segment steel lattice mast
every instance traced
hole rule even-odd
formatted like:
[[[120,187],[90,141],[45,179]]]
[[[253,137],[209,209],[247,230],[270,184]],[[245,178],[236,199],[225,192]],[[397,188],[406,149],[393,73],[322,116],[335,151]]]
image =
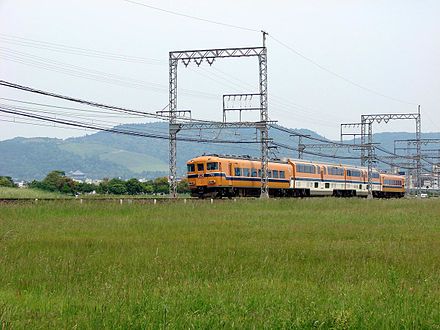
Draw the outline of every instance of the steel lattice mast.
[[[245,128],[250,127],[257,128],[260,132],[261,154],[261,167],[262,171],[261,180],[261,197],[268,197],[268,152],[269,148],[268,125],[269,125],[268,106],[267,54],[266,41],[267,33],[262,30],[263,40],[263,47],[257,47],[216,49],[173,51],[169,53],[169,137],[170,141],[169,146],[169,169],[170,191],[171,197],[177,197],[177,134],[180,130],[187,129],[220,129],[225,127],[232,128]],[[253,122],[214,122],[207,124],[179,122],[177,116],[178,111],[177,92],[177,73],[178,63],[180,62],[187,66],[193,61],[199,66],[204,61],[212,65],[217,58],[241,58],[243,57],[257,57],[259,64],[259,91],[260,103],[259,110],[260,112],[259,121]]]

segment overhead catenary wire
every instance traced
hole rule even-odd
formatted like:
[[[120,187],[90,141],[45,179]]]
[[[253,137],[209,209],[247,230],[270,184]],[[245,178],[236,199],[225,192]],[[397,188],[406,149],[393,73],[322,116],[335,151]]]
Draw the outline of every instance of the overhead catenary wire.
[[[165,94],[169,94],[168,86],[162,84],[149,82],[142,80],[109,73],[100,71],[99,70],[86,68],[71,64],[53,60],[27,53],[14,50],[4,47],[0,47],[0,52],[2,59],[22,64],[41,69],[85,79],[124,87],[144,90],[147,89]],[[195,97],[200,97],[204,98],[217,99],[215,94],[187,89],[181,89],[180,92],[184,95]]]
[[[80,121],[64,119],[60,119],[39,115],[33,113],[15,110],[15,109],[2,106],[0,108],[0,112],[10,114],[21,116],[26,118],[30,118],[48,122],[56,123],[65,125],[70,126],[107,132],[127,135],[159,139],[170,140],[168,135],[153,134],[145,132],[138,131],[128,130],[122,128],[112,127],[106,127],[102,125],[98,125],[93,123],[85,123]],[[254,144],[259,143],[258,141],[250,140],[245,141],[241,140],[236,141],[234,140],[222,140],[208,139],[184,137],[178,137],[176,141],[197,142],[223,143],[242,144]]]
[[[0,38],[1,42],[31,48],[53,51],[68,54],[76,55],[119,61],[127,62],[131,63],[144,64],[167,65],[166,61],[152,58],[142,57],[123,54],[118,54],[101,50],[79,47],[56,43],[33,39],[9,35],[0,32]]]
[[[269,34],[269,38],[273,40],[294,54],[298,56],[311,63],[322,70],[350,84],[370,93],[386,98],[393,101],[405,104],[412,105],[417,105],[417,103],[404,100],[391,96],[382,93],[358,83],[332,70],[331,70],[305,55],[301,52],[290,46],[286,43],[273,36],[272,34]]]
[[[112,127],[123,125],[127,125],[131,126],[136,125],[142,125],[142,123],[124,123],[106,120],[103,120],[102,116],[82,114],[78,114],[74,112],[67,113],[58,111],[59,109],[63,109],[63,107],[56,106],[57,111],[49,110],[42,110],[39,108],[24,106],[20,106],[4,104],[0,104],[2,106],[10,110],[23,111],[27,113],[32,113],[50,115],[57,119],[70,120],[89,120],[93,124],[106,124]],[[148,127],[148,133],[152,133],[167,134],[162,130],[155,130]],[[178,134],[182,138],[192,138],[192,135]],[[220,140],[221,129],[219,132],[213,140]],[[140,118],[138,117],[131,116],[129,117],[123,117],[126,118]],[[43,104],[42,106],[51,107],[53,106]],[[140,132],[145,132],[142,130],[136,130]],[[98,113],[95,110],[94,113]],[[236,141],[241,141],[239,140],[233,140]],[[88,110],[83,110],[86,112]]]
[[[64,100],[104,109],[119,112],[138,115],[143,117],[164,120],[169,120],[169,116],[148,112],[135,110],[122,107],[114,106],[96,102],[63,95],[42,90],[10,82],[4,80],[0,80],[0,86],[2,86],[20,90],[32,93],[51,97]],[[197,120],[184,117],[177,117],[179,120],[197,122],[211,122],[209,121]]]
[[[142,2],[130,0],[121,0],[135,5],[141,6],[157,11],[173,15],[191,19],[203,22],[227,27],[246,31],[255,32],[260,32],[260,30],[243,26],[236,25],[209,19],[196,16],[182,13],[150,5]]]
[[[275,37],[271,34],[268,34],[269,38],[287,49],[294,54],[311,63],[322,70],[350,84],[363,90],[381,97],[397,102],[410,105],[417,105],[417,103],[404,100],[384,94],[357,82],[329,69],[323,65],[312,59],[296,49],[290,46],[286,43]],[[252,32],[261,32],[261,29],[250,28],[222,22],[196,16],[190,15],[175,11],[173,11],[132,0],[121,0],[126,2],[169,14],[209,23]]]
[[[303,153],[307,154],[324,158],[342,159],[351,160],[359,160],[359,157],[345,156],[341,156],[331,155],[320,153],[303,150],[301,150]],[[277,142],[272,142],[271,144],[277,147],[278,147],[289,150],[296,151],[300,151],[300,150],[296,148],[288,145]]]
[[[8,98],[4,98],[0,97],[0,100],[10,101],[11,102],[29,105],[34,105],[42,107],[46,107],[51,108],[63,110],[69,110],[77,112],[84,112],[89,114],[104,115],[104,116],[108,115],[112,115],[116,117],[119,117],[124,116],[124,118],[142,118],[145,116],[136,114],[127,117],[127,114],[123,113],[120,113],[112,111],[108,111],[104,109],[100,110],[96,110],[79,108],[74,107],[62,106],[55,105],[36,102],[27,101],[15,99]]]
[[[342,148],[350,147],[357,148],[362,147],[358,144],[350,144],[338,142],[333,141],[316,137],[315,137],[305,134],[300,133],[294,130],[290,129],[280,126],[272,124],[270,124],[269,127],[278,130],[292,135],[299,136],[312,140],[328,144],[332,144],[336,146],[340,146]]]

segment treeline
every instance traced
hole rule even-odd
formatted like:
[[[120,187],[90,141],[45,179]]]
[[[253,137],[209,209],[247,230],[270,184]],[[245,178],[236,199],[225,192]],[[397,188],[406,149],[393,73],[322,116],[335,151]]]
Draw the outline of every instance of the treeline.
[[[0,186],[3,187],[16,187],[16,184],[15,186],[14,182],[11,177],[7,176],[0,176]]]
[[[77,182],[66,176],[63,171],[52,171],[41,181],[32,181],[29,186],[31,188],[35,188],[47,191],[76,195],[77,194],[89,194],[95,192],[99,194],[126,195],[159,194],[165,194],[169,193],[169,186],[168,179],[165,177],[158,178],[144,182],[141,182],[135,178],[127,180],[123,180],[115,178],[111,179],[103,179],[103,181],[97,184],[81,182]],[[188,184],[186,180],[182,180],[178,185],[178,193],[185,193],[189,192]]]

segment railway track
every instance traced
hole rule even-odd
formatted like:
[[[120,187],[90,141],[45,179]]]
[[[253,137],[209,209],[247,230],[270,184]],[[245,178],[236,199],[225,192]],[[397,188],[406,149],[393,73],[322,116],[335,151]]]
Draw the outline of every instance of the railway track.
[[[48,202],[53,202],[76,203],[85,204],[93,202],[108,203],[131,204],[150,204],[181,203],[193,202],[196,201],[206,203],[216,203],[228,201],[235,201],[238,199],[201,199],[194,197],[182,197],[174,198],[163,197],[159,198],[0,198],[0,204],[18,204],[22,203],[24,204],[35,203],[33,204]],[[241,197],[240,200],[248,200],[259,199],[255,198]]]

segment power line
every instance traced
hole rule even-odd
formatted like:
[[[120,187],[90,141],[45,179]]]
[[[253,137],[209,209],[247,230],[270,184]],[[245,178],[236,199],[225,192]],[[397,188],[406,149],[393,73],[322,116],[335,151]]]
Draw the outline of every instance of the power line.
[[[269,35],[270,38],[296,55],[311,63],[322,70],[348,83],[366,91],[373,94],[401,103],[411,105],[418,105],[415,103],[404,100],[387,95],[365,86],[358,83],[352,80],[347,78],[340,74],[327,68],[314,60],[308,57],[302,53],[285,43],[271,35]]]
[[[4,105],[0,104],[0,106],[4,106],[10,110],[20,110],[24,111],[28,113],[46,114],[53,115],[55,119],[71,120],[72,118],[76,120],[86,119],[91,121],[92,124],[102,123],[110,125],[113,127],[121,125],[133,125],[133,123],[124,123],[105,120],[101,120],[104,117],[95,115],[98,111],[93,111],[94,114],[87,116],[87,110],[79,109],[77,110],[82,110],[82,112],[86,112],[86,114],[79,115],[73,112],[69,113],[46,110],[42,110],[38,108],[23,106],[16,106]],[[148,131],[149,133],[153,132],[161,134],[167,133],[162,130],[157,131],[150,129]],[[216,136],[211,140],[220,140],[219,138],[222,130],[220,129]],[[180,134],[181,137],[186,138],[193,138],[193,136],[182,134]],[[44,106],[52,108],[53,106],[43,104]],[[63,110],[63,108],[57,106],[54,108]],[[130,117],[123,117],[126,118],[140,118],[132,116]],[[134,125],[139,125],[139,123],[134,123]],[[72,109],[78,109],[76,108],[70,108]],[[141,129],[140,132],[144,132]]]
[[[66,126],[54,126],[54,124],[45,124],[37,120],[33,121],[24,121],[27,119],[20,120],[16,119],[15,115],[5,114],[0,114],[0,120],[0,122],[4,122],[17,124],[21,124],[39,127],[48,127],[60,129],[65,129],[81,131],[98,131],[95,129],[91,129],[74,127],[65,125]],[[198,143],[206,145],[227,145],[229,149],[246,150],[247,153],[250,150],[249,146],[245,147],[239,146],[242,144],[233,145],[235,144],[228,143],[218,142],[220,143],[212,142],[198,142],[183,141],[186,143]],[[250,149],[254,152],[258,151],[258,149]],[[1,119],[2,118],[7,118],[5,119]]]
[[[342,147],[350,147],[357,148],[361,147],[360,145],[356,144],[350,144],[338,142],[333,141],[325,139],[315,137],[305,134],[298,133],[297,131],[291,129],[285,128],[281,126],[270,124],[269,127],[292,135],[299,136],[312,140],[324,143],[331,144]]]
[[[51,122],[74,127],[94,130],[127,135],[150,138],[169,140],[169,136],[167,135],[154,134],[130,130],[122,129],[124,128],[107,127],[91,123],[86,123],[78,121],[64,119],[60,119],[39,115],[34,114],[32,113],[14,110],[13,108],[6,107],[2,106],[4,107],[0,107],[0,112],[15,115],[21,116],[26,118],[30,118],[47,122]],[[205,139],[185,137],[185,138],[180,137],[176,139],[179,141],[192,142],[198,142],[203,143],[207,142],[212,143],[219,143],[246,144],[254,144],[260,142],[252,140],[244,141],[222,140]]]
[[[296,113],[300,112],[304,114],[303,116],[296,114],[299,117],[306,121],[312,122],[313,121],[314,123],[319,122],[323,125],[331,127],[335,126],[328,121],[317,118],[311,120],[309,116],[312,111],[317,114],[321,114],[321,111],[299,104],[288,99],[273,93],[271,93],[270,102],[275,105],[273,107],[275,111],[280,110],[285,113],[292,114],[292,107]],[[232,75],[217,68],[213,67],[212,69],[226,76],[231,78],[238,82],[235,82],[228,78],[223,77],[218,74],[213,74],[221,79],[241,88],[254,88],[254,86],[243,80]],[[339,120],[340,118],[331,113],[326,117],[330,116],[334,118]]]
[[[4,43],[14,44],[15,45],[52,51],[75,55],[91,57],[102,59],[114,60],[132,63],[166,65],[165,62],[157,59],[127,55],[86,48],[77,47],[68,45],[44,41],[14,36],[0,33],[0,40]]]
[[[320,157],[325,158],[341,159],[354,160],[359,160],[359,157],[343,156],[330,155],[314,152],[306,151],[301,150],[303,153]],[[299,151],[299,149],[280,143],[276,142],[272,142],[272,145],[283,148],[284,149],[295,151]]]
[[[107,105],[100,103],[95,102],[62,95],[33,88],[25,86],[2,80],[0,80],[0,86],[3,86],[20,90],[28,92],[60,99],[87,105],[89,106],[101,108],[112,111],[133,114],[145,117],[150,118],[165,120],[169,120],[169,116],[160,115],[148,112],[144,112],[115,106]],[[191,120],[188,118],[179,117],[178,119],[183,120]],[[199,120],[190,119],[193,121],[197,121]]]
[[[0,96],[0,100],[4,100],[19,103],[31,105],[35,105],[39,106],[46,107],[63,110],[70,110],[74,111],[99,114],[100,115],[107,115],[105,114],[116,116],[114,117],[118,117],[125,116],[122,118],[144,118],[144,116],[142,115],[134,115],[134,113],[132,117],[127,117],[125,114],[112,111],[107,112],[105,109],[98,111],[93,110],[89,109],[84,109],[72,107],[60,106],[53,105],[41,103],[26,101],[16,99],[6,98],[1,98]]]
[[[141,6],[158,11],[169,14],[196,20],[204,22],[227,27],[232,28],[248,31],[255,32],[260,32],[260,30],[246,27],[242,26],[235,25],[209,19],[199,17],[191,15],[181,13],[165,9],[153,6],[143,3],[135,1],[129,0],[121,0],[129,3]]]
[[[119,75],[103,72],[98,70],[85,68],[67,63],[61,62],[22,52],[17,51],[4,47],[0,47],[0,53],[2,53],[2,59],[50,71],[65,74],[76,77],[130,88],[134,88],[143,90],[147,89],[168,94],[168,87],[161,84],[148,82]],[[201,97],[213,99],[217,99],[217,96],[214,94],[186,89],[181,89],[182,94],[194,97]]]

